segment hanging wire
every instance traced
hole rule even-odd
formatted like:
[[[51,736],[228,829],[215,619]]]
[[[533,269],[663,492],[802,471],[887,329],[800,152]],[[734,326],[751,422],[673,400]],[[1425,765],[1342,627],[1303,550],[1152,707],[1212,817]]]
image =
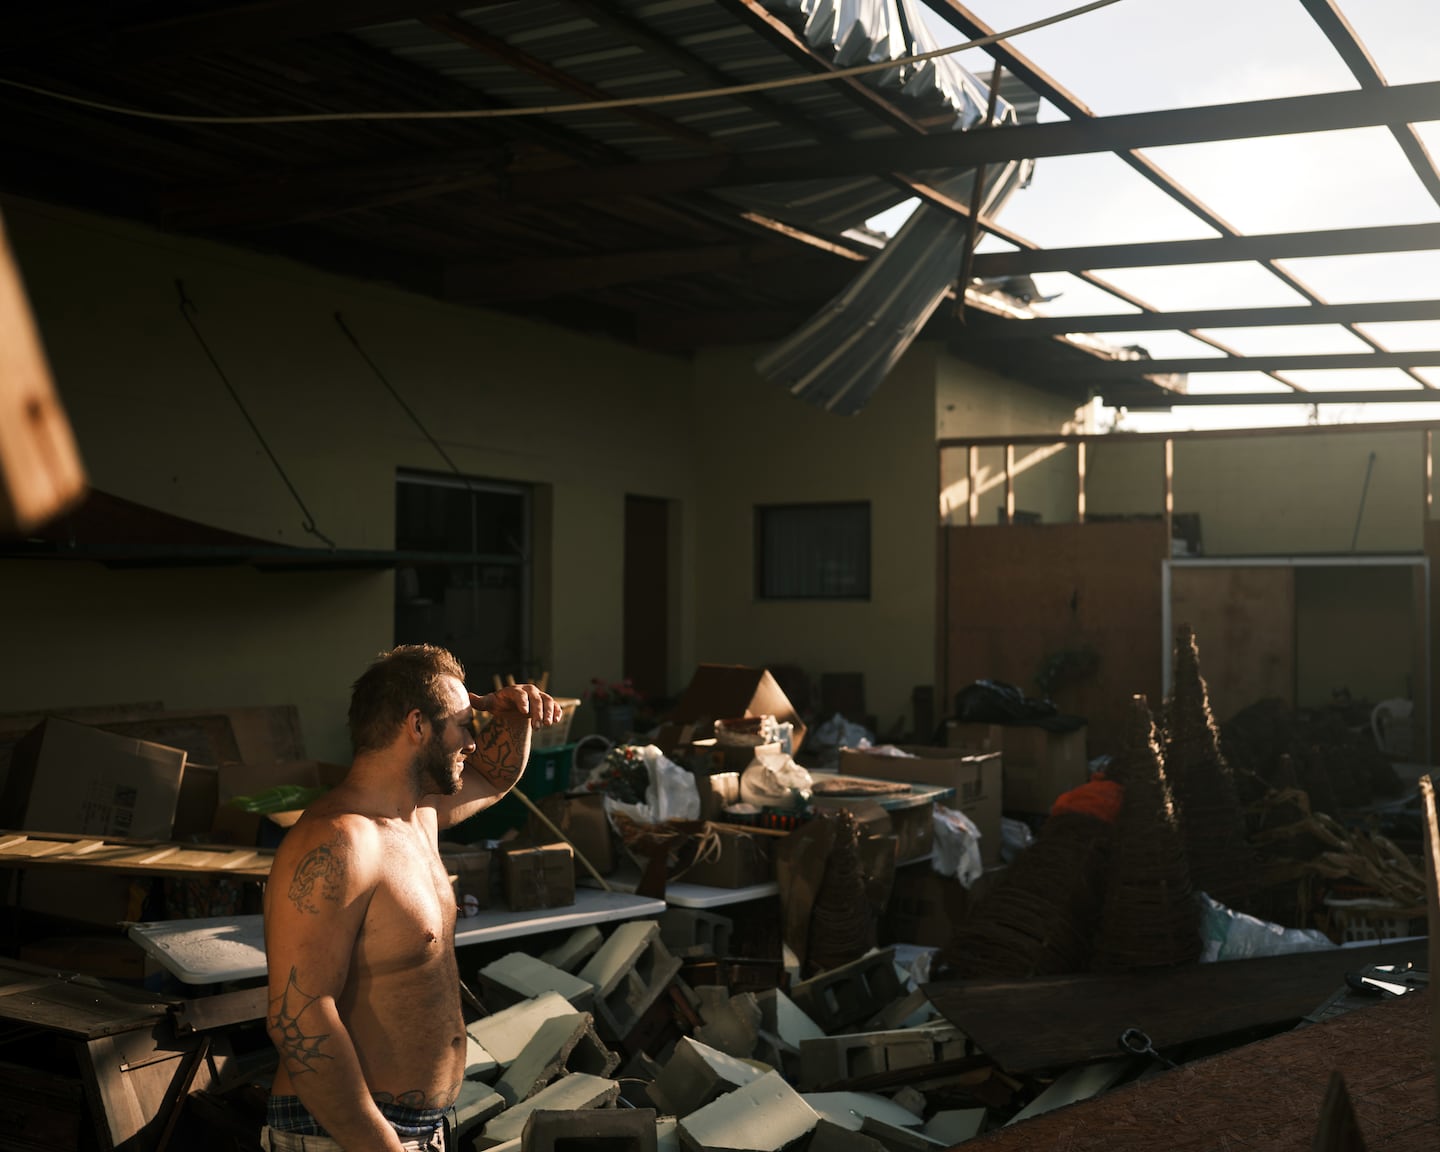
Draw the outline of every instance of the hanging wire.
[[[975,48],[981,48],[1113,5],[1121,0],[1093,0],[1087,4],[1007,30],[921,54],[824,72],[701,90],[566,104],[481,109],[226,116],[153,112],[62,93],[1,76],[0,84],[71,104],[130,117],[163,122],[214,125],[264,125],[358,121],[500,119],[530,116],[569,114],[660,105],[765,92],[829,82],[921,63]]]
[[[332,550],[336,548],[335,542],[318,529],[314,518],[274,452],[218,361],[194,319],[199,310],[187,293],[182,280],[175,280],[179,301],[179,310],[213,368],[303,514],[302,528],[325,543]]]

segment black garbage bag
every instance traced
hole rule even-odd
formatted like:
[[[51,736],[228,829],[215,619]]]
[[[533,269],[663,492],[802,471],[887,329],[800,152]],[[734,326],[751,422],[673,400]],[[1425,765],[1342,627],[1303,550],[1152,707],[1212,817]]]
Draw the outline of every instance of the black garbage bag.
[[[1028,697],[1017,686],[998,680],[985,679],[974,682],[957,692],[955,698],[955,720],[962,722],[986,723],[1013,726],[1032,726],[1055,732],[1070,732],[1085,725],[1086,719],[1060,712],[1051,701]]]

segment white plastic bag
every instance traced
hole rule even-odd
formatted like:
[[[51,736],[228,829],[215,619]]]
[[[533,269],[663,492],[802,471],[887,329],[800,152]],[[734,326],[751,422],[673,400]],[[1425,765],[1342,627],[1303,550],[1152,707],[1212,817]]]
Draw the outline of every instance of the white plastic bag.
[[[618,812],[641,824],[654,824],[673,819],[694,820],[700,818],[701,802],[695,778],[690,772],[667,759],[653,743],[640,750],[649,776],[645,802],[629,803],[617,800],[607,795],[604,800],[605,810],[613,825],[613,815]]]
[[[790,809],[801,807],[810,796],[813,783],[810,773],[784,753],[758,753],[740,777],[740,800],[759,808]]]
[[[844,716],[837,712],[829,719],[820,724],[813,735],[813,741],[817,744],[830,747],[870,748],[874,742],[873,734],[862,726],[846,720]]]
[[[936,804],[933,810],[934,843],[932,869],[943,876],[954,876],[967,890],[983,872],[980,848],[981,832],[971,819],[961,811]]]
[[[1319,930],[1289,928],[1232,910],[1202,892],[1197,895],[1202,911],[1202,936],[1204,944],[1200,961],[1207,962],[1280,955],[1297,952],[1333,949],[1338,946]]]

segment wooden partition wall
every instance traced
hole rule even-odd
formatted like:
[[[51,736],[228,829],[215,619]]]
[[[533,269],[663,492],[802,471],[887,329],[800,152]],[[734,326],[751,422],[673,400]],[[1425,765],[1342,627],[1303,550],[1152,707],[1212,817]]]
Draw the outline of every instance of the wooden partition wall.
[[[978,679],[999,678],[1034,693],[1037,673],[1055,655],[1090,648],[1099,656],[1093,673],[1055,692],[1056,705],[1089,718],[1089,755],[1112,751],[1128,698],[1142,692],[1157,706],[1161,696],[1162,640],[1162,565],[1170,550],[1166,523],[1158,520],[1110,523],[953,527],[940,528],[939,566],[941,623],[939,639],[942,699],[947,709],[957,689]]]

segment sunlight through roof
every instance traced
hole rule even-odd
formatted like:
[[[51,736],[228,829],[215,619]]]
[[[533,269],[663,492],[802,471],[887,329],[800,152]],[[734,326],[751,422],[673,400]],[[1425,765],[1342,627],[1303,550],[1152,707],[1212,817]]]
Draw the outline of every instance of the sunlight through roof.
[[[1044,297],[1055,297],[1035,306],[1036,313],[1051,316],[1080,315],[1110,315],[1132,313],[1142,310],[1118,297],[1069,273],[1038,273],[1031,277]]]
[[[1265,307],[1307,303],[1305,299],[1259,263],[1248,261],[1176,266],[1103,270],[1105,280],[1163,310],[1202,308]]]
[[[1358,328],[1377,341],[1385,348],[1392,351],[1418,351],[1440,348],[1440,320],[1430,321],[1384,322],[1357,324]]]
[[[1440,251],[1419,251],[1289,259],[1277,262],[1326,300],[1333,303],[1411,300],[1440,298]]]
[[[1240,394],[1247,393],[1288,393],[1294,390],[1285,384],[1259,372],[1240,372],[1208,373],[1190,373],[1187,382],[1187,393],[1194,395]]]
[[[1145,153],[1238,231],[1249,234],[1304,231],[1432,222],[1440,220],[1440,207],[1426,191],[1388,129],[1377,127],[1148,149]]]
[[[1164,359],[1186,357],[1223,357],[1227,354],[1183,332],[1182,331],[1148,331],[1110,332],[1099,334],[1099,339],[1115,348],[1138,347],[1145,349],[1153,359]]]
[[[1395,390],[1411,390],[1423,387],[1399,368],[1359,368],[1355,369],[1313,369],[1284,372],[1286,378],[1307,391],[1320,392],[1330,391]]]
[[[1387,82],[1391,84],[1417,83],[1440,80],[1440,5],[1433,2],[1418,3],[1414,0],[1343,0],[1343,11],[1359,38],[1366,44]]]
[[[1365,352],[1370,346],[1340,325],[1291,325],[1287,326],[1204,329],[1204,334],[1247,356]]]

